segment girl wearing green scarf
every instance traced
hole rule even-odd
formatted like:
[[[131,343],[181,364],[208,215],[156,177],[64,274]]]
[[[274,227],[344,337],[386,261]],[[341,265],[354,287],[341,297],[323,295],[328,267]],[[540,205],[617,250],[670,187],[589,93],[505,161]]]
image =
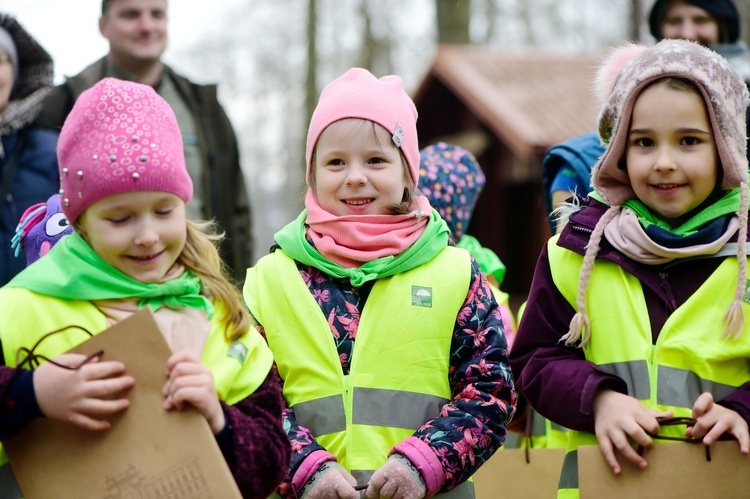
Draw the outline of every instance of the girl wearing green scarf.
[[[81,330],[93,335],[149,306],[172,352],[164,367],[167,378],[162,391],[164,411],[180,411],[190,407],[204,416],[228,462],[242,496],[266,497],[282,478],[288,463],[289,445],[280,423],[279,382],[271,375],[272,355],[223,267],[216,244],[220,239],[211,223],[187,221],[185,212],[193,192],[193,183],[186,169],[179,128],[169,105],[149,86],[107,78],[80,95],[62,130],[58,144],[63,212],[76,231],[60,240],[45,256],[28,267],[0,291],[0,335],[5,363],[0,369],[0,400],[7,409],[0,417],[0,438],[10,438],[35,417],[57,418],[89,431],[107,431],[114,417],[127,412],[129,391],[138,383],[112,350],[92,359],[65,352],[88,338]],[[7,491],[16,485],[10,472],[0,487]]]
[[[293,447],[289,478],[279,490],[294,497],[357,499],[363,489],[367,497],[430,497],[452,491],[452,497],[473,498],[473,488],[468,479],[502,444],[516,402],[507,361],[507,345],[496,301],[478,264],[468,251],[450,244],[448,225],[417,190],[420,162],[414,105],[396,75],[378,78],[362,68],[353,68],[324,88],[308,130],[305,211],[274,236],[278,247],[249,270],[243,291],[249,309],[264,331],[283,381],[283,423]]]

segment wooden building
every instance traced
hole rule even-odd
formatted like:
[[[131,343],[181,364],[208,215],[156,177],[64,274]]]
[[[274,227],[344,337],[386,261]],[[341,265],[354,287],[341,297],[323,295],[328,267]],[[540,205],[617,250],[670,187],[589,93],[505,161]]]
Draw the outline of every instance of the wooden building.
[[[480,197],[468,231],[500,256],[508,268],[502,289],[511,294],[513,307],[526,298],[539,252],[550,235],[541,187],[541,165],[544,154],[549,147],[576,135],[593,131],[598,108],[592,84],[600,55],[582,55],[576,56],[533,52],[511,53],[485,47],[465,46],[441,46],[432,65],[413,97],[419,114],[417,125],[421,147],[440,140],[462,146],[475,154],[487,177],[487,183]]]

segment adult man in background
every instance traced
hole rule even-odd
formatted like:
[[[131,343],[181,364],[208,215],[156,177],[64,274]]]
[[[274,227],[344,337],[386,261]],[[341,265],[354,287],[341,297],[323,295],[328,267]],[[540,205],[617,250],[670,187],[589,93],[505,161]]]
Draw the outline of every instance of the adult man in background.
[[[221,254],[237,282],[243,283],[246,269],[252,264],[252,246],[250,206],[240,165],[237,141],[229,119],[218,101],[216,85],[198,85],[179,75],[160,60],[167,45],[167,0],[102,0],[99,27],[101,33],[109,42],[109,53],[53,90],[48,97],[37,120],[39,126],[59,130],[79,95],[104,77],[114,77],[150,85],[168,102],[174,111],[182,133],[187,167],[194,184],[194,195],[187,207],[187,216],[192,219],[215,219],[227,235],[221,246]]]

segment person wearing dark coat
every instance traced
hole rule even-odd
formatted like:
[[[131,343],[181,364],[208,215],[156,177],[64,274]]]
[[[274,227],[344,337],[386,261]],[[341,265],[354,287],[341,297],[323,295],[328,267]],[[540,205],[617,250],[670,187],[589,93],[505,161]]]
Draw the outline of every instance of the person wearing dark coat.
[[[243,282],[246,270],[252,264],[252,251],[251,210],[244,176],[240,164],[237,139],[228,117],[218,100],[216,85],[199,85],[178,74],[161,60],[167,41],[167,0],[103,0],[99,28],[103,36],[108,40],[110,49],[107,55],[53,89],[47,99],[37,121],[39,126],[58,131],[81,93],[106,76],[150,85],[168,102],[175,113],[181,130],[188,169],[195,188],[195,195],[187,207],[189,219],[214,219],[226,235],[221,247],[222,260],[231,268],[235,282]]]
[[[42,102],[52,87],[53,77],[53,60],[44,48],[11,16],[0,13],[0,287],[27,266],[24,254],[16,256],[10,244],[21,215],[32,205],[45,201],[59,189],[59,177],[56,158],[57,133],[38,127],[33,124],[41,108]]]

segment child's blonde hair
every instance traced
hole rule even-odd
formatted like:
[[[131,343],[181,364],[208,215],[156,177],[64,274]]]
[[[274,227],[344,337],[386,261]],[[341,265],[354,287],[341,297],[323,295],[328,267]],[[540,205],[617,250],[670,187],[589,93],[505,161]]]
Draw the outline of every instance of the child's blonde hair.
[[[187,220],[187,235],[185,245],[177,261],[195,274],[201,279],[205,293],[221,305],[216,312],[221,314],[218,318],[224,329],[224,336],[227,342],[233,341],[244,335],[252,323],[249,313],[236,286],[231,279],[229,269],[220,257],[218,246],[225,236],[218,232],[216,223],[208,221],[195,221]]]

